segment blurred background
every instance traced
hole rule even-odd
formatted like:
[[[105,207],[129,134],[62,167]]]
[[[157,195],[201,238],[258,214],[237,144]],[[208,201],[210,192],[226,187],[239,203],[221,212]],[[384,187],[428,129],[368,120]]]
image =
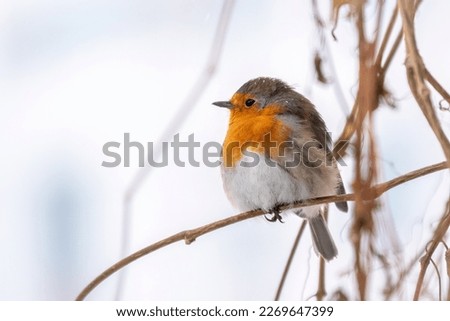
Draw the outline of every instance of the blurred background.
[[[130,133],[131,140],[144,143],[157,141],[191,92],[209,57],[223,2],[206,0],[137,0],[133,1],[103,0],[29,0],[1,0],[0,5],[0,207],[0,300],[71,300],[96,276],[120,258],[124,194],[135,176],[142,172],[135,153],[131,166],[107,168],[100,165],[109,160],[102,152],[103,145],[113,140],[123,145],[124,133]],[[202,145],[209,141],[222,142],[227,128],[228,111],[210,105],[214,101],[228,99],[245,81],[260,76],[280,77],[313,101],[324,118],[334,138],[339,136],[355,97],[358,77],[357,39],[351,23],[341,18],[335,32],[338,41],[332,40],[329,23],[325,37],[334,62],[324,60],[324,72],[329,75],[332,64],[336,70],[333,81],[340,83],[348,110],[339,103],[333,86],[318,83],[314,67],[314,51],[322,48],[313,17],[311,1],[301,0],[237,0],[233,8],[216,71],[195,103],[188,107],[184,122],[176,131],[185,141],[191,133]],[[260,218],[242,222],[201,237],[189,246],[179,242],[127,266],[120,300],[269,300],[273,298],[291,247],[301,222],[296,216],[286,216],[285,224],[271,224]],[[236,214],[223,193],[219,167],[211,168],[204,165],[180,167],[169,161],[169,166],[152,170],[140,186],[131,202],[129,253],[177,232],[195,227]],[[376,112],[376,138],[379,146],[381,181],[388,180],[412,170],[445,160],[440,147],[409,90],[404,69],[404,48],[402,43],[387,75],[386,83],[396,99],[396,109],[382,105]],[[441,171],[398,187],[383,195],[379,214],[380,230],[386,234],[380,248],[400,265],[422,252],[432,228],[443,212],[449,193],[450,180],[447,171]],[[450,83],[448,52],[450,40],[449,1],[423,1],[416,18],[416,28],[420,51],[429,70],[448,90]],[[351,215],[338,212],[334,206],[330,206],[330,228],[340,251],[339,257],[328,264],[327,292],[343,291],[351,298],[355,291],[348,223]],[[306,300],[315,294],[317,286],[318,260],[312,249],[309,235],[304,235],[290,272],[281,299]],[[114,300],[118,278],[114,275],[94,290],[88,300]],[[370,279],[369,299],[382,299],[376,266]],[[346,188],[351,192],[352,160],[347,157],[341,169]],[[411,299],[417,273],[412,273],[399,299]],[[450,133],[450,112],[436,110],[446,133]],[[331,16],[331,1],[320,1],[320,12],[328,23]],[[386,0],[384,27],[396,2]],[[368,13],[368,24],[376,19],[373,10]]]

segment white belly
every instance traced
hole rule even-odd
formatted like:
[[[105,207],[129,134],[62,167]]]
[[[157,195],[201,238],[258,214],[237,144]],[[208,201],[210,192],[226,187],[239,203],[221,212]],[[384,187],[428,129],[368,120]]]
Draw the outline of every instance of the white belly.
[[[277,204],[289,203],[311,197],[310,189],[305,183],[296,179],[284,169],[279,166],[274,167],[266,164],[264,155],[263,155],[254,167],[244,167],[240,165],[247,160],[244,157],[234,168],[228,168],[222,167],[222,173],[224,188],[231,203],[241,211],[246,211],[256,209],[262,209],[267,211],[274,208]]]

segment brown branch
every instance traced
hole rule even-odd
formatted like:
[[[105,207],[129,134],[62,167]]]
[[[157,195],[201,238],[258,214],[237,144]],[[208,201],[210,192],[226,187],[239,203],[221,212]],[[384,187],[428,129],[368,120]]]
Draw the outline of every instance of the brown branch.
[[[346,123],[340,135],[334,144],[333,153],[334,158],[338,161],[346,155],[350,140],[356,130],[355,123],[356,116],[359,111],[359,105],[357,100],[355,100],[350,114],[347,118]]]
[[[389,67],[396,52],[401,42],[403,34],[403,30],[401,29],[398,33],[393,45],[392,46],[390,51],[382,67],[381,68],[381,74],[384,78],[386,72]],[[414,10],[417,10],[418,6],[420,5],[421,1],[416,1]],[[396,10],[398,11],[398,6],[396,6]]]
[[[445,257],[447,270],[447,275],[450,279],[450,249],[447,248],[445,253]]]
[[[398,14],[398,8],[395,8],[392,14],[388,26],[377,54],[375,64],[379,71],[379,83],[378,88],[383,88],[385,76],[396,53],[401,42],[403,32],[400,30],[383,64],[381,64],[384,53]],[[358,113],[360,112],[359,104],[358,100],[355,100],[352,110],[340,135],[335,144],[335,147],[333,151],[333,156],[338,160],[345,156],[349,145],[349,142],[356,130],[355,121],[358,117]]]
[[[356,128],[355,123],[355,119],[357,119],[360,112],[359,104],[358,100],[355,100],[352,110],[350,114],[347,118],[346,123],[339,137],[336,141],[335,146],[333,150],[333,156],[338,160],[344,157],[346,154],[350,139],[352,138],[355,132]],[[383,88],[382,87],[386,73],[389,68],[393,58],[397,52],[399,46],[401,42],[402,36],[402,31],[400,31],[397,36],[389,52],[385,61],[381,67],[379,67],[380,72],[379,75],[379,81],[380,83],[379,88]],[[377,59],[381,59],[381,55],[377,55]]]
[[[410,88],[417,102],[440,144],[449,165],[450,165],[450,143],[443,130],[437,117],[432,104],[430,96],[430,91],[425,82],[426,69],[422,58],[419,54],[415,36],[415,32],[413,22],[416,9],[413,1],[407,0],[399,0],[398,3],[399,9],[401,13],[403,24],[403,31],[407,56],[405,64],[406,65],[407,77]]]
[[[298,245],[303,234],[304,230],[306,226],[306,220],[304,220],[301,225],[293,244],[290,254],[287,261],[280,281],[279,284],[275,297],[274,301],[279,301],[284,285],[288,272],[289,272],[292,261],[297,249]]]
[[[355,26],[358,32],[359,66],[359,84],[357,96],[359,111],[355,120],[354,160],[355,164],[354,178],[352,184],[355,195],[354,213],[351,230],[351,240],[354,252],[354,267],[359,297],[360,300],[365,300],[367,291],[367,286],[369,278],[369,265],[370,257],[364,255],[366,251],[363,240],[367,236],[372,240],[373,230],[373,210],[375,207],[375,197],[371,188],[376,181],[377,171],[374,136],[372,134],[372,113],[378,107],[379,101],[378,89],[379,85],[379,78],[378,67],[375,63],[376,59],[375,54],[376,46],[375,44],[378,37],[379,26],[376,30],[374,40],[370,41],[366,38],[365,9],[361,4],[358,8],[355,22]],[[367,151],[367,157],[365,153],[364,143],[366,134],[368,134]],[[378,18],[381,14],[382,6],[379,2],[378,11]]]
[[[203,226],[198,228],[183,231],[152,244],[138,251],[119,261],[110,267],[98,276],[84,288],[82,292],[77,296],[76,300],[83,300],[93,289],[110,276],[119,270],[140,258],[161,248],[179,241],[184,240],[186,244],[191,244],[198,237],[223,227],[248,219],[266,214],[263,210],[256,210],[243,213],[220,220]]]
[[[380,70],[381,70],[380,73],[382,76],[385,76],[386,72],[390,65],[401,42],[403,33],[401,29],[397,35],[397,36],[385,61],[383,65]]]
[[[445,100],[450,104],[450,95],[442,86],[433,76],[425,66],[425,78],[434,88],[442,97]]]
[[[374,35],[374,37],[371,42],[375,43],[374,44],[378,43],[380,37],[381,31],[380,33],[381,27],[383,12],[385,4],[385,0],[378,0],[377,3],[377,13],[375,29],[373,33]],[[375,60],[375,65],[376,63],[376,58]],[[385,35],[384,33],[383,38]]]
[[[312,11],[316,28],[320,38],[320,42],[322,49],[324,55],[331,74],[331,81],[332,79],[334,93],[338,103],[342,111],[345,115],[349,113],[349,108],[340,82],[338,74],[328,41],[325,35],[324,28],[325,24],[319,12],[317,0],[312,0]],[[316,67],[316,72],[318,71]]]
[[[438,300],[441,301],[442,301],[442,282],[440,273],[438,268],[436,264],[433,259],[430,259],[430,261],[432,264],[434,268],[437,275],[438,281]]]
[[[393,11],[387,28],[385,33],[384,34],[380,47],[378,51],[376,62],[375,64],[379,66],[381,66],[382,59],[389,39],[396,21],[398,13],[398,9],[396,6]]]
[[[76,300],[84,300],[87,295],[97,286],[116,272],[138,259],[148,254],[173,243],[183,240],[188,244],[192,243],[198,237],[223,227],[252,218],[263,215],[268,213],[261,210],[255,210],[236,215],[211,223],[195,229],[182,231],[148,246],[124,258],[113,265],[103,272],[85,287],[77,297]],[[375,196],[378,197],[392,188],[409,181],[447,168],[448,168],[446,161],[413,171],[384,183],[373,186]],[[346,201],[354,201],[355,194],[345,194],[315,198],[281,206],[280,211],[314,205]]]
[[[316,297],[318,301],[323,301],[323,299],[327,294],[325,284],[325,272],[326,268],[325,261],[321,256],[319,263],[319,271],[318,288],[316,293]]]
[[[433,238],[429,245],[425,255],[424,255],[420,261],[421,265],[421,268],[416,286],[414,297],[414,299],[416,302],[419,298],[427,268],[432,258],[432,256],[437,247],[442,240],[444,236],[449,228],[450,224],[450,199],[446,206],[446,210],[439,223],[434,233],[433,234]]]
[[[446,248],[445,257],[447,273],[447,277],[449,278],[449,282],[450,280],[450,250],[444,242],[444,244]],[[449,283],[447,286],[448,287],[447,292],[447,301],[450,301],[450,282]]]
[[[327,294],[325,284],[325,272],[326,268],[325,261],[322,257],[320,258],[319,269],[318,288],[316,294],[317,300],[321,302],[326,295]],[[327,223],[328,223],[328,218],[329,208],[330,207],[326,206],[324,214],[324,218]]]

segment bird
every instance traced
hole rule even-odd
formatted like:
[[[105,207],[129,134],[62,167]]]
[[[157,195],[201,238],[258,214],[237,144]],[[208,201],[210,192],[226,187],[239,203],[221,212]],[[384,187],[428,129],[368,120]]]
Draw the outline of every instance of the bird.
[[[266,77],[259,77],[246,82],[234,93],[230,100],[212,102],[216,106],[229,109],[230,113],[227,132],[222,147],[221,174],[225,193],[233,206],[242,211],[249,211],[259,209],[274,215],[268,221],[282,221],[280,207],[285,204],[317,197],[346,193],[336,161],[331,151],[331,138],[323,119],[313,104],[281,79]],[[306,220],[309,224],[315,251],[328,262],[338,256],[338,251],[323,215],[326,205],[315,205],[294,210],[295,214]],[[337,208],[344,212],[348,211],[347,202],[336,202]]]

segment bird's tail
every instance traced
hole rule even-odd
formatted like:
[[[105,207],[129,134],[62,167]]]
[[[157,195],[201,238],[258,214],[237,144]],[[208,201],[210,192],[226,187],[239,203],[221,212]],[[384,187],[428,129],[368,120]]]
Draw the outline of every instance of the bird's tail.
[[[325,260],[329,261],[336,257],[338,253],[337,249],[323,216],[320,213],[319,215],[312,217],[307,218],[310,226],[313,240],[314,248]]]

